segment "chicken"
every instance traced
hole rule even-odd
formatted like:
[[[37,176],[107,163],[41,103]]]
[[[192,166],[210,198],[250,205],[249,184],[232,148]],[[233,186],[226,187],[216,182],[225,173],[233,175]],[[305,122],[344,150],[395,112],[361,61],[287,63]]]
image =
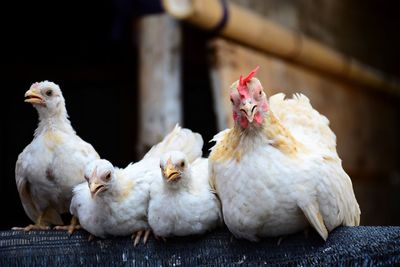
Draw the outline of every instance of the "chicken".
[[[187,129],[182,129],[177,125],[172,132],[165,137],[163,141],[153,147],[144,157],[141,161],[129,165],[124,169],[115,168],[111,163],[105,160],[97,160],[87,165],[85,172],[85,178],[88,183],[83,183],[75,187],[70,209],[71,213],[79,218],[80,223],[83,228],[93,235],[99,237],[104,238],[108,236],[124,236],[131,235],[134,240],[135,247],[144,233],[143,241],[146,242],[150,232],[150,228],[148,222],[148,209],[150,194],[150,188],[156,183],[161,181],[161,174],[159,168],[159,158],[165,152],[177,149],[181,150],[190,155],[189,160],[191,162],[202,155],[202,151],[203,141],[200,135]]]
[[[15,171],[16,183],[22,204],[27,215],[35,224],[24,228],[14,227],[14,230],[48,229],[50,225],[63,225],[60,214],[68,212],[74,186],[84,181],[83,174],[84,168],[87,163],[99,157],[93,147],[77,136],[69,121],[63,96],[59,86],[52,82],[44,81],[39,83],[34,83],[25,94],[25,102],[31,103],[37,110],[39,115],[39,124],[34,134],[34,139],[23,151],[18,158]],[[73,217],[72,224],[76,222]]]
[[[160,186],[156,186],[152,187],[149,207],[149,223],[155,235],[160,237],[179,236],[202,234],[216,227],[222,223],[222,218],[219,201],[209,185],[208,164],[208,160],[204,158],[199,158],[190,164],[187,159],[184,153],[177,151],[173,151],[163,155],[160,161],[160,165],[163,181]]]
[[[283,94],[273,95],[268,102],[260,81],[254,77],[257,68],[246,77],[232,84],[230,94],[234,123],[234,127],[218,134],[214,137],[215,145],[212,149],[209,159],[211,181],[217,192],[221,201],[224,220],[229,229],[236,237],[256,241],[265,236],[282,236],[302,230],[311,225],[325,241],[329,232],[339,225],[358,226],[360,219],[360,210],[353,191],[351,180],[342,167],[341,161],[336,152],[336,137],[329,127],[329,120],[314,110],[306,96],[299,94],[286,101]]]

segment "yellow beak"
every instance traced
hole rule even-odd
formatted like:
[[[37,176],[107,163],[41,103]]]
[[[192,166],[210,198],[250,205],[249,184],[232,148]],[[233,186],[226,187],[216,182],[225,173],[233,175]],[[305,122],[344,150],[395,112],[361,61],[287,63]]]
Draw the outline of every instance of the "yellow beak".
[[[42,96],[38,93],[36,89],[29,89],[25,94],[25,102],[33,104],[45,105],[45,102]]]
[[[241,109],[242,114],[243,112],[249,122],[251,123],[253,121],[256,111],[257,105],[255,104],[245,103],[247,104],[243,105]]]
[[[90,182],[89,186],[92,198],[93,198],[98,194],[101,192],[105,191],[105,187],[104,183],[100,182],[96,180],[92,182]]]
[[[164,176],[167,180],[167,182],[172,182],[177,180],[181,178],[181,174],[179,170],[177,170],[175,166],[169,161],[165,167],[164,172],[163,170]]]

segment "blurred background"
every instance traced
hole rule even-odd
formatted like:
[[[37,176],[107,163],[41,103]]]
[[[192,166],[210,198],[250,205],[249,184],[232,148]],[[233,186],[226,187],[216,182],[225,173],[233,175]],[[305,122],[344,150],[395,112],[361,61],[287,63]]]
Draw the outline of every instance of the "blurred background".
[[[50,80],[60,85],[66,100],[67,109],[73,126],[82,138],[93,145],[100,155],[120,167],[139,159],[147,149],[171,129],[176,122],[202,134],[205,141],[204,154],[208,156],[209,140],[220,130],[231,125],[228,100],[226,93],[230,84],[259,64],[261,68],[258,75],[267,94],[303,92],[310,98],[314,107],[329,118],[338,139],[338,151],[346,171],[350,174],[362,212],[362,225],[400,225],[400,125],[400,87],[392,87],[393,77],[400,78],[400,21],[396,1],[294,0],[208,0],[210,13],[203,25],[196,22],[196,17],[181,21],[166,13],[162,1],[150,0],[73,1],[32,1],[28,3],[12,2],[1,9],[9,15],[2,18],[2,55],[0,63],[3,85],[3,122],[0,129],[1,159],[0,195],[3,213],[0,222],[0,229],[8,229],[13,226],[24,226],[30,223],[22,208],[15,183],[14,170],[18,154],[31,142],[37,123],[37,114],[31,105],[24,103],[24,94],[35,81]],[[235,37],[222,37],[227,22],[235,19],[250,32],[255,28],[251,20],[229,13],[233,5],[238,10],[249,10],[246,14],[276,25],[277,29],[293,33],[294,38],[282,39],[282,47],[293,41],[293,54],[285,56],[250,44],[241,39],[240,33]],[[379,71],[380,83],[357,82],[348,77],[353,65],[343,65],[343,73],[331,73],[317,64],[309,64],[317,54],[301,55],[307,38],[313,38],[318,44],[329,47],[348,62],[361,62]],[[268,33],[254,32],[253,37],[268,40]],[[185,7],[186,1],[164,1]]]

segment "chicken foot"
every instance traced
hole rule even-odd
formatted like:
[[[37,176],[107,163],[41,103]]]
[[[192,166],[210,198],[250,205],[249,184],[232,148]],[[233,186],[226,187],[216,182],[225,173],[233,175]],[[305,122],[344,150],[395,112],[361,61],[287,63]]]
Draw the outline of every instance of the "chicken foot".
[[[146,243],[151,232],[151,230],[149,229],[145,230],[140,230],[132,234],[131,239],[134,240],[134,246],[135,248],[138,244],[143,234],[144,234],[143,240],[143,244],[147,244]]]
[[[24,227],[12,227],[12,230],[21,231],[25,231],[27,232],[33,230],[50,230],[50,228],[49,224],[48,224],[43,221],[43,217],[45,213],[44,211],[38,218],[36,223],[34,224],[29,224],[28,226]]]
[[[56,230],[63,230],[68,231],[69,235],[71,235],[77,230],[81,229],[81,227],[78,220],[76,216],[72,216],[71,220],[69,225],[57,226],[53,228]]]

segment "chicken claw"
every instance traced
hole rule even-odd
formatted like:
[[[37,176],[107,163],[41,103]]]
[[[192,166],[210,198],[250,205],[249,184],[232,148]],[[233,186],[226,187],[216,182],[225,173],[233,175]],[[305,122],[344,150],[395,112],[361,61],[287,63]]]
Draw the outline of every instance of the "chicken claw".
[[[143,230],[140,230],[132,234],[131,239],[133,240],[134,238],[134,246],[135,248],[138,244],[143,233]]]
[[[90,234],[89,233],[88,242],[89,242],[93,241],[95,237],[94,235]]]
[[[33,230],[50,230],[50,227],[48,225],[36,224],[31,224],[25,227],[12,227],[12,230],[20,231],[24,231],[27,232]]]
[[[59,226],[54,227],[55,230],[63,230],[68,231],[68,234],[71,235],[77,230],[81,229],[81,227],[79,223],[77,218],[74,216],[73,216],[69,225]]]
[[[150,228],[149,230],[148,228],[145,232],[145,234],[143,240],[143,244],[146,244],[149,236],[151,232]]]

